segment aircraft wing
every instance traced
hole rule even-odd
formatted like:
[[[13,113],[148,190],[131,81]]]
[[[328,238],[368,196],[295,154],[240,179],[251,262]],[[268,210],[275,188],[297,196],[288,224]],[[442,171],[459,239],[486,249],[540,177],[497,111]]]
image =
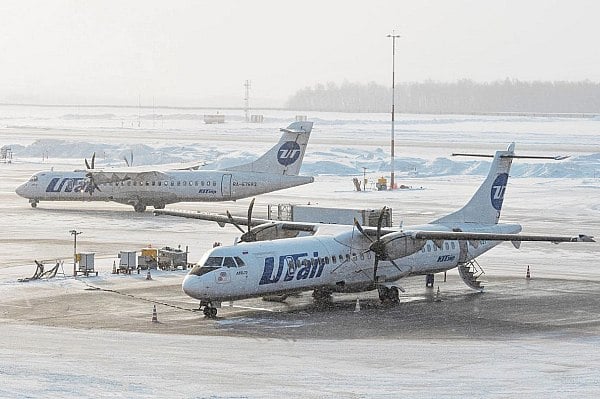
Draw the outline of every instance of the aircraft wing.
[[[154,210],[154,215],[163,215],[181,217],[203,220],[216,222],[222,227],[226,224],[234,224],[248,226],[248,221],[247,217],[235,216],[231,215],[231,219],[226,215],[212,213],[192,211],[157,210]],[[271,224],[276,225],[281,229],[289,231],[300,231],[313,232],[316,224],[312,223],[288,222],[256,218],[252,217],[250,223],[250,227],[255,227],[260,225]]]
[[[87,177],[92,179],[97,184],[120,182],[130,180],[137,180],[141,181],[150,180],[157,180],[168,179],[169,175],[163,172],[157,171],[145,171],[141,172],[125,171],[113,171],[109,172],[89,170],[86,174]]]
[[[204,212],[192,211],[159,210],[154,210],[154,215],[163,215],[180,217],[196,219],[217,222],[222,228],[225,224],[232,223],[232,220],[239,225],[248,226],[248,221],[246,217],[232,216],[230,220],[228,216],[220,214]],[[250,225],[252,227],[266,223],[273,222],[272,220],[252,218]]]
[[[439,231],[406,231],[405,234],[415,239],[436,240],[467,240],[472,241],[476,240],[499,241],[510,241],[514,242],[529,241],[540,241],[556,243],[565,242],[595,242],[592,236],[581,234],[574,236],[562,236],[540,235],[485,233],[463,232]]]

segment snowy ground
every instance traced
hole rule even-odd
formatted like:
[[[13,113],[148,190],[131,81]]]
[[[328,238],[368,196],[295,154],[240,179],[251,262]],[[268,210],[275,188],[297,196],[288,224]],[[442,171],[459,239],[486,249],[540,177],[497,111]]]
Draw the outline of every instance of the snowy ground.
[[[77,169],[95,150],[100,165],[122,165],[122,157],[133,151],[137,165],[197,160],[211,161],[214,167],[242,162],[266,150],[279,136],[277,130],[292,121],[296,112],[264,111],[265,124],[244,124],[240,111],[227,111],[224,125],[203,125],[202,114],[215,111],[158,109],[153,112],[128,108],[0,107],[0,145],[10,145],[14,153],[13,164],[0,164],[0,201],[3,213],[0,235],[0,335],[0,397],[285,397],[431,397],[598,396],[600,376],[597,334],[527,333],[483,339],[323,339],[303,338],[285,339],[137,333],[84,327],[54,329],[49,322],[7,319],[8,308],[21,301],[63,297],[82,290],[83,282],[67,279],[27,286],[15,280],[33,274],[33,259],[65,259],[65,270],[69,275],[73,241],[68,230],[81,230],[77,249],[96,253],[100,276],[92,281],[134,288],[138,277],[114,276],[109,273],[118,251],[154,245],[189,246],[191,259],[196,259],[216,241],[231,243],[237,231],[208,223],[134,213],[130,207],[109,203],[43,203],[34,211],[13,189],[36,171],[51,168]],[[570,154],[573,158],[557,163],[515,161],[504,204],[502,220],[523,223],[525,233],[587,234],[600,236],[600,120],[590,119],[411,115],[399,117],[396,132],[398,181],[414,189],[389,192],[352,192],[352,177],[362,178],[362,166],[367,167],[370,180],[388,174],[389,123],[387,114],[316,113],[307,115],[315,124],[302,173],[318,175],[314,184],[257,197],[256,217],[265,217],[268,203],[302,203],[359,208],[393,207],[394,224],[421,224],[459,207],[471,196],[487,171],[487,163],[449,157],[450,152],[492,152],[516,141],[518,153],[547,155]],[[527,264],[535,276],[600,282],[599,244],[524,244],[519,251],[505,243],[478,259],[489,276],[523,276]],[[176,204],[169,207],[244,214],[250,200],[215,204]],[[156,278],[158,286],[177,286],[181,273]],[[592,311],[586,320],[597,327],[600,316]]]

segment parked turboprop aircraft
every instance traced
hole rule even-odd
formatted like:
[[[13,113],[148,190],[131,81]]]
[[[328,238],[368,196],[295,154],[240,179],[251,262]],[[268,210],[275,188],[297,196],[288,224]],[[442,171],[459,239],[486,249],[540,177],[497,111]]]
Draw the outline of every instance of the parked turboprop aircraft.
[[[246,218],[200,213],[189,213],[170,211],[155,211],[156,214],[182,216],[233,224],[242,231],[240,224],[246,224],[248,228],[237,245],[216,247],[206,253],[183,280],[182,288],[186,294],[199,300],[206,316],[214,317],[221,302],[253,297],[282,294],[313,290],[314,299],[326,299],[334,292],[357,292],[378,289],[381,301],[399,301],[399,280],[408,276],[427,275],[457,268],[462,279],[471,288],[481,291],[480,270],[475,262],[475,258],[504,241],[511,241],[517,249],[523,241],[576,242],[594,242],[593,237],[585,235],[569,236],[534,235],[520,234],[521,224],[498,224],[512,160],[520,157],[514,155],[514,143],[505,151],[496,151],[488,176],[467,204],[459,210],[426,224],[395,229],[381,228],[381,217],[377,228],[360,226],[357,221],[351,226],[257,220],[251,219],[252,201]]]
[[[87,170],[78,170],[71,172],[46,171],[34,174],[28,181],[17,188],[15,193],[29,200],[31,206],[35,208],[40,201],[112,201],[133,206],[136,212],[143,212],[148,205],[160,210],[170,203],[189,201],[222,201],[238,199],[314,182],[313,176],[298,176],[312,128],[312,122],[295,122],[280,131],[284,131],[278,143],[254,162],[219,170],[193,170],[189,169],[162,171],[154,170],[138,172],[131,170],[97,170],[86,161]]]

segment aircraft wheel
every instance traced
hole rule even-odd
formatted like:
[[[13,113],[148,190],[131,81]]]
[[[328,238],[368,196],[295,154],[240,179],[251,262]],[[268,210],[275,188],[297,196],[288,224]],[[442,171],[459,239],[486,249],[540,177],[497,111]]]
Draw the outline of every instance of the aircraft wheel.
[[[395,303],[399,302],[399,292],[397,288],[395,287],[388,288],[383,286],[379,286],[381,287],[378,287],[379,298],[382,303]]]
[[[36,208],[38,204],[38,201],[36,200],[30,200],[30,204],[32,208]]]
[[[142,204],[135,204],[133,207],[135,212],[145,212],[146,208],[146,205]]]
[[[399,302],[399,291],[397,287],[393,287],[389,289],[388,296],[390,302],[397,303]]]
[[[314,302],[317,306],[331,306],[333,302],[331,292],[323,290],[314,290],[312,295]]]
[[[217,314],[217,308],[209,306],[205,306],[203,310],[204,315],[209,318],[215,318]]]

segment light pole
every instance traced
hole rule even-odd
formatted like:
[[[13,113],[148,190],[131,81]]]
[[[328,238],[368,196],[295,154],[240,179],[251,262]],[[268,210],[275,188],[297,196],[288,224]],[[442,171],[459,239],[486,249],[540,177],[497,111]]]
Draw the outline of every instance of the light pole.
[[[393,48],[392,73],[392,96],[391,119],[391,176],[390,189],[394,189],[395,182],[394,175],[394,162],[395,164],[394,155],[395,143],[394,136],[395,102],[395,40],[400,37],[400,35],[396,35],[394,31],[392,31],[392,34],[388,34],[387,37],[392,39]]]
[[[74,248],[73,253],[74,267],[74,276],[77,276],[77,271],[76,267],[77,257],[76,252],[77,254],[77,236],[83,233],[75,230],[69,230],[70,234],[73,235],[74,239]]]

